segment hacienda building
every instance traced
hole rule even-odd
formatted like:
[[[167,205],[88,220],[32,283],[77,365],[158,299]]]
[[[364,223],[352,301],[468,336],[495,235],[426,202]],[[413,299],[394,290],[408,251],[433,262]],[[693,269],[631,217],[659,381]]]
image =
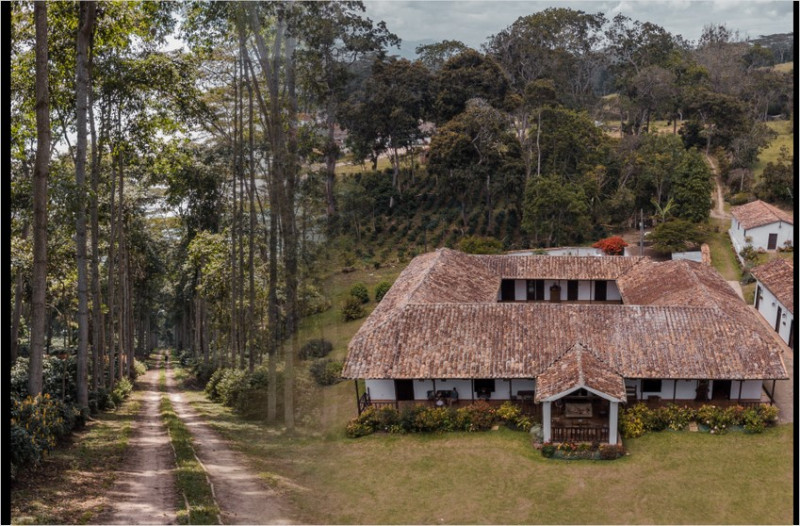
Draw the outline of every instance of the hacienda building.
[[[495,405],[511,399],[542,420],[544,441],[618,441],[617,426],[620,405],[642,400],[652,403],[675,401],[689,404],[702,402],[752,404],[762,403],[762,383],[787,378],[780,351],[783,344],[710,266],[690,261],[655,262],[645,257],[616,257],[469,255],[446,248],[414,258],[350,342],[342,377],[364,380],[366,392],[357,392],[359,412],[368,406],[420,404],[461,405],[483,399]]]

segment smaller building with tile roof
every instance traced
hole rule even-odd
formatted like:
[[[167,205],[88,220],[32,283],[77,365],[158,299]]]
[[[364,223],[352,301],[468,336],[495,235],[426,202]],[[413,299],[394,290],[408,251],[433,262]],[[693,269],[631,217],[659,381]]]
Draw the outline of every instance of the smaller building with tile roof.
[[[729,234],[738,257],[742,260],[739,253],[745,246],[750,245],[757,250],[773,250],[786,247],[787,242],[792,245],[794,235],[793,218],[790,214],[774,206],[759,200],[733,208],[731,212],[732,217]]]
[[[794,319],[794,266],[792,261],[781,258],[777,258],[755,268],[751,271],[757,282],[754,300],[754,306],[762,316],[774,329],[788,346],[794,349],[794,334],[795,330]]]

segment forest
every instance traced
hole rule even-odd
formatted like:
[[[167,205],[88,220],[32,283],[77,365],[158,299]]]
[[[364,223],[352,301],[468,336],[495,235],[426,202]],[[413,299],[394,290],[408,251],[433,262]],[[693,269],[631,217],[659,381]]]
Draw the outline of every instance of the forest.
[[[793,206],[793,160],[788,148],[762,166],[758,156],[777,138],[776,127],[794,120],[793,71],[779,65],[794,59],[785,39],[768,37],[750,42],[725,25],[707,25],[698,41],[688,41],[651,22],[557,7],[523,16],[475,50],[453,39],[418,47],[416,61],[397,57],[398,38],[384,22],[367,19],[362,2],[35,2],[17,1],[4,5],[11,15],[10,183],[6,216],[11,232],[9,298],[12,475],[32,464],[94,414],[120,405],[155,349],[173,348],[201,382],[238,390],[230,404],[257,409],[262,420],[287,430],[310,425],[300,369],[330,351],[301,332],[304,321],[318,314],[331,322],[364,317],[363,298],[379,300],[391,282],[380,283],[380,294],[357,286],[348,305],[335,305],[327,281],[333,274],[401,267],[413,256],[440,247],[465,247],[477,237],[500,250],[585,245],[644,223],[671,246],[698,242],[708,233],[715,165],[728,202],[736,206],[757,198],[783,206]],[[317,362],[317,382],[337,381],[336,361]]]

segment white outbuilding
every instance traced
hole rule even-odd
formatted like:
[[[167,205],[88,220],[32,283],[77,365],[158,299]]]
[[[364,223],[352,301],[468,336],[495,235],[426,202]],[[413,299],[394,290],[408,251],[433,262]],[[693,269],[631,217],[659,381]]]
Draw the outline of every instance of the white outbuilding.
[[[757,284],[754,302],[754,306],[788,346],[794,349],[794,334],[795,330],[793,317],[794,273],[793,262],[781,258],[777,258],[757,267],[752,270],[752,275],[757,279]]]
[[[793,242],[793,217],[788,213],[760,200],[755,201],[732,209],[732,218],[729,233],[733,246],[738,258],[741,250],[749,244],[756,250],[775,250]]]

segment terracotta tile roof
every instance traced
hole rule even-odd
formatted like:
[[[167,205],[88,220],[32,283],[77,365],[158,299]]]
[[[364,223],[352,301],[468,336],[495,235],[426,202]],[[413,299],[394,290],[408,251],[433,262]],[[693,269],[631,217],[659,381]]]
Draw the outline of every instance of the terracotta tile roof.
[[[536,403],[574,388],[587,387],[606,394],[620,401],[625,401],[626,395],[624,380],[622,376],[600,360],[589,350],[580,344],[576,344],[566,352],[538,376],[535,398]]]
[[[637,266],[617,280],[618,288],[625,304],[636,305],[695,306],[713,307],[719,305],[727,305],[731,302],[741,304],[740,298],[718,273],[710,266],[687,260],[672,260],[659,263],[653,263]]]
[[[625,305],[522,302],[497,303],[503,256],[470,256],[448,249],[414,258],[351,341],[342,376],[352,378],[538,378],[563,352],[581,343],[610,368],[627,378],[785,379],[786,375],[776,339],[711,267],[690,261],[654,262],[646,258],[628,263],[627,273],[618,274],[618,283]],[[512,262],[507,267],[526,272],[512,275],[529,277],[528,268],[568,267],[573,263]],[[597,259],[624,260],[632,258],[571,258],[544,256],[550,258],[582,260],[595,268],[620,264],[596,263]]]
[[[760,200],[757,200],[741,206],[735,207],[731,210],[731,214],[745,230],[780,221],[793,225],[793,217],[788,213]]]
[[[793,262],[782,258],[776,258],[751,270],[752,275],[762,284],[793,314],[794,286],[794,269]]]
[[[550,256],[546,255],[528,256],[514,256],[488,255],[486,256],[469,256],[477,259],[487,266],[495,274],[502,278],[527,279],[563,279],[586,280],[597,279],[614,280],[647,259],[639,256],[631,257],[616,256],[610,257],[584,256]]]
[[[590,348],[608,364],[627,378],[712,378],[728,379],[785,378],[785,373],[773,339],[759,322],[745,326],[720,312],[719,308],[530,303],[498,303],[494,304],[409,304],[378,330],[359,332],[351,342],[343,373],[347,378],[530,378],[539,376],[565,350],[580,342]]]

